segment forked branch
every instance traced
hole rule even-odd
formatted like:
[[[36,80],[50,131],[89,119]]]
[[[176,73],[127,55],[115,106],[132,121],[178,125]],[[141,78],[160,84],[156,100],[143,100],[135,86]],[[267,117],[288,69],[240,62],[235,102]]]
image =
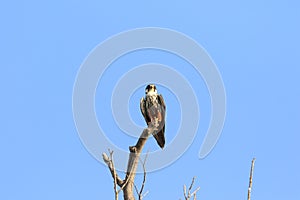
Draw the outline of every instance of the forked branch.
[[[192,181],[187,191],[186,186],[185,184],[183,187],[183,189],[185,200],[190,200],[193,196],[193,200],[196,200],[196,194],[200,189],[200,187],[196,188],[193,192],[191,192],[192,190],[193,184],[194,186],[195,177],[193,177]]]
[[[144,161],[143,162],[140,158],[140,162],[142,163],[143,171],[143,178],[142,185],[139,191],[136,185],[134,185],[136,192],[138,196],[138,199],[141,200],[148,194],[148,190],[145,194],[143,194],[143,190],[145,185],[146,179],[146,166],[145,168],[147,158],[148,156],[148,152],[145,157]]]
[[[129,149],[130,153],[128,161],[126,176],[124,180],[121,179],[116,172],[114,165],[113,158],[113,152],[109,150],[110,156],[109,158],[104,152],[102,155],[104,161],[107,165],[111,173],[113,180],[114,178],[114,183],[115,199],[117,200],[118,199],[118,195],[121,190],[123,190],[123,194],[124,200],[135,200],[133,193],[135,175],[139,159],[140,159],[140,154],[149,136],[154,130],[153,128],[148,128],[144,129],[135,146],[130,146]],[[144,176],[142,185],[140,190],[138,193],[139,199],[141,199],[146,195],[142,195],[143,190],[146,179],[146,173],[145,166],[146,158],[143,163]],[[117,186],[121,187],[118,191]]]
[[[121,179],[120,178],[117,174],[114,166],[113,155],[113,151],[111,150],[109,150],[109,156],[110,154],[109,158],[105,153],[102,154],[103,158],[103,159],[107,165],[108,166],[113,178],[114,182],[114,186],[115,200],[118,200],[118,195],[120,191],[117,188],[117,186],[122,187],[124,184],[123,180]]]

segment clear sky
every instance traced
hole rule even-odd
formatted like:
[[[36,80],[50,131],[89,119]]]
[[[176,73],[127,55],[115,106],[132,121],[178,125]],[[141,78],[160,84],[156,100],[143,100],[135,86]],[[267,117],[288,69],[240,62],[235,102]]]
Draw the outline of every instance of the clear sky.
[[[0,85],[1,91],[0,110],[1,126],[0,149],[0,199],[12,200],[65,199],[114,199],[112,179],[107,168],[90,154],[80,140],[73,118],[72,103],[73,88],[80,66],[94,48],[109,37],[130,29],[148,27],[158,27],[171,29],[182,33],[192,38],[206,50],[217,66],[223,80],[226,91],[226,120],[220,139],[211,153],[204,159],[198,159],[199,150],[209,125],[211,114],[210,95],[201,76],[197,75],[190,65],[177,56],[166,52],[154,50],[144,50],[131,53],[120,58],[107,69],[96,90],[95,101],[95,110],[97,118],[108,138],[120,148],[125,150],[137,140],[123,133],[114,120],[110,106],[112,91],[119,79],[131,69],[145,63],[160,63],[169,66],[185,77],[195,90],[200,110],[200,122],[196,137],[191,145],[180,158],[168,166],[148,174],[145,189],[150,192],[144,199],[176,199],[183,198],[182,185],[190,183],[193,176],[197,177],[195,185],[202,187],[198,193],[198,199],[208,200],[229,199],[246,199],[251,158],[256,157],[252,193],[252,200],[274,199],[300,199],[299,188],[300,170],[299,146],[300,134],[300,60],[299,37],[300,3],[294,0],[280,1],[255,1],[244,2],[235,0],[221,1],[111,1],[34,1],[18,1],[2,2],[0,8],[1,35],[0,40],[1,62]],[[167,104],[166,150],[176,136],[181,121],[180,102],[170,88],[158,85],[159,93],[163,94]],[[144,122],[139,110],[139,100],[144,94],[143,87],[139,87],[133,94],[128,104],[130,115],[133,121],[140,126],[144,126]],[[151,137],[144,150],[160,151]]]

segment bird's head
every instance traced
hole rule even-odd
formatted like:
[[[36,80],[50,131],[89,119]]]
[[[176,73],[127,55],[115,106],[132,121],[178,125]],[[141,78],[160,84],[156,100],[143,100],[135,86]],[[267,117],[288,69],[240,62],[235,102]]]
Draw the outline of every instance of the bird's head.
[[[148,87],[145,88],[145,91],[146,95],[152,93],[153,93],[157,94],[157,90],[155,85],[154,84],[150,84],[146,86]]]

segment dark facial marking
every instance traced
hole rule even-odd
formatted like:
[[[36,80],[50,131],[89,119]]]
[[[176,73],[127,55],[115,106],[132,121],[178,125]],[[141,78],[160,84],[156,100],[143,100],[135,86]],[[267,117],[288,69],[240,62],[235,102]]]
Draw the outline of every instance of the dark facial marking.
[[[147,86],[145,89],[145,90],[149,91],[151,87],[152,86],[148,85]]]
[[[154,89],[154,92],[156,90],[156,86],[154,84],[152,88]]]

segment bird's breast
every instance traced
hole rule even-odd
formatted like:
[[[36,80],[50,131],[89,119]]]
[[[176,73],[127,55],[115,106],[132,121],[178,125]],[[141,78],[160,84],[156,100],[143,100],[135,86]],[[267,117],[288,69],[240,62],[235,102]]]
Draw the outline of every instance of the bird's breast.
[[[146,98],[146,107],[148,107],[148,108],[153,106],[157,107],[158,103],[157,95],[152,94],[154,95],[147,95]]]

